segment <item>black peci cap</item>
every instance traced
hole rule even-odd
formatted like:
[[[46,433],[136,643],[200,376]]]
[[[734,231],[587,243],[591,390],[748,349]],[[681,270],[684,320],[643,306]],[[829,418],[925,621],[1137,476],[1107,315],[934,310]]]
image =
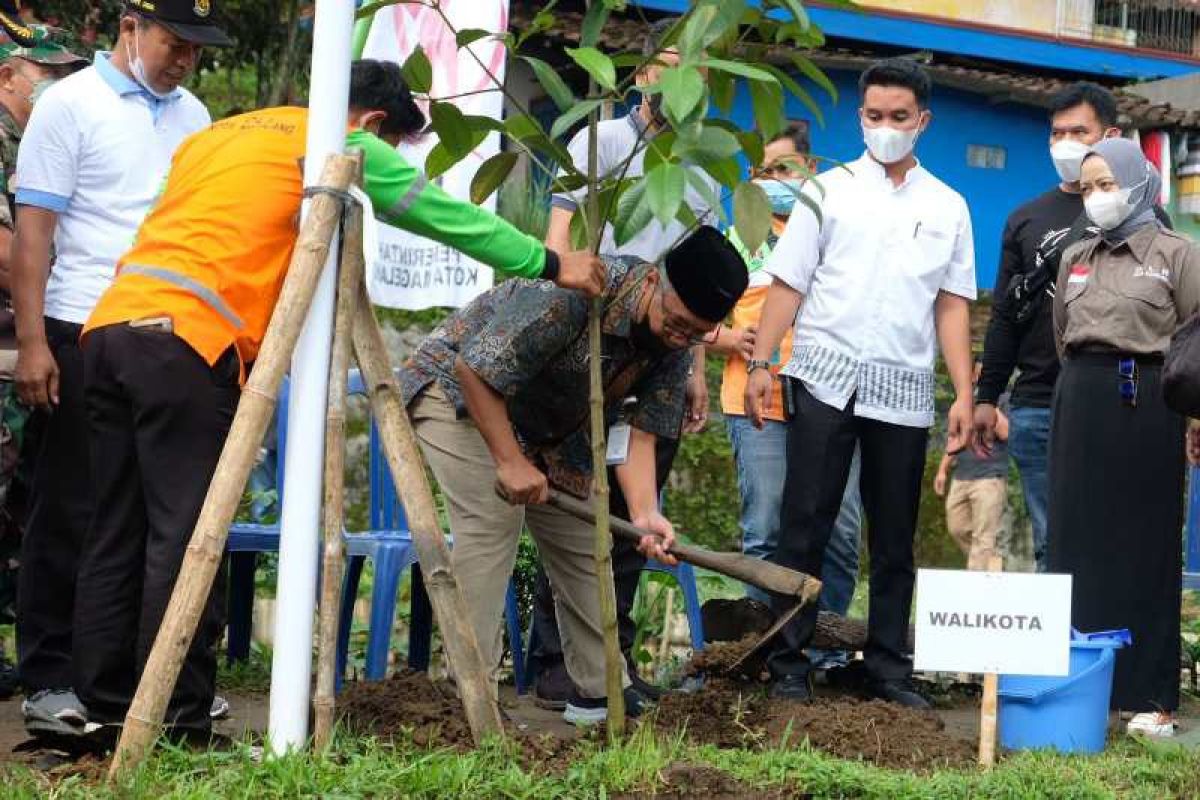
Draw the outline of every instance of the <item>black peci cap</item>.
[[[727,316],[741,298],[748,285],[748,269],[742,257],[729,240],[713,227],[704,225],[691,234],[668,253],[664,259],[667,277],[676,293],[691,312],[701,318],[713,322],[719,322]]]
[[[232,42],[223,30],[216,25],[212,18],[213,6],[212,0],[125,0],[127,9],[158,23],[182,39],[194,44],[210,46],[230,46]]]

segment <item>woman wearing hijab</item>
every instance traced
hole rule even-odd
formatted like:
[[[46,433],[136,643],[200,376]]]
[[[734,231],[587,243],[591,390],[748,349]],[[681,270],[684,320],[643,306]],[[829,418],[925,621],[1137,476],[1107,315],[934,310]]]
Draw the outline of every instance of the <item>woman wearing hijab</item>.
[[[1071,246],[1062,257],[1054,306],[1055,339],[1064,364],[1054,395],[1050,450],[1049,571],[1073,574],[1073,625],[1083,631],[1129,628],[1133,646],[1118,652],[1111,706],[1132,714],[1127,731],[1157,736],[1172,736],[1179,695],[1181,561],[1184,479],[1184,419],[1167,408],[1161,396],[1160,379],[1164,353],[1176,328],[1200,309],[1200,251],[1188,238],[1161,227],[1153,211],[1162,184],[1137,145],[1126,139],[1107,139],[1094,145],[1083,163],[1081,186],[1086,212],[1100,233]]]

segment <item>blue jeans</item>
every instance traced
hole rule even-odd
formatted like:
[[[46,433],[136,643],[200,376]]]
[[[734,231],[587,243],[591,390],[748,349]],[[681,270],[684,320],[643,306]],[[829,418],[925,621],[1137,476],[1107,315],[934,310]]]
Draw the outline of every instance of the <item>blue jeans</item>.
[[[1044,573],[1046,567],[1048,479],[1047,474],[1048,449],[1050,434],[1051,410],[1047,408],[1025,407],[1013,407],[1009,411],[1010,428],[1008,446],[1010,455],[1017,467],[1021,480],[1025,502],[1032,526],[1034,548],[1037,570]]]
[[[765,559],[774,555],[778,539],[780,514],[786,470],[786,423],[767,420],[762,430],[756,430],[746,416],[727,415],[726,423],[735,458],[742,503],[741,511],[742,549],[745,554]],[[859,490],[860,455],[856,449],[840,511],[825,556],[822,571],[823,587],[818,601],[821,608],[845,616],[853,597],[858,576],[860,531],[863,513]],[[766,593],[756,587],[747,586],[747,596],[769,604]]]

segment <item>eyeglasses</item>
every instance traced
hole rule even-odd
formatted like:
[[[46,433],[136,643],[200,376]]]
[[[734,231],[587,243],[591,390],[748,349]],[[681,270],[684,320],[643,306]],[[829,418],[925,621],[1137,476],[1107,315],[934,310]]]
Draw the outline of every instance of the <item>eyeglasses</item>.
[[[1130,407],[1136,407],[1139,377],[1136,359],[1125,358],[1118,361],[1118,372],[1121,378],[1119,388],[1122,401]]]
[[[710,328],[703,328],[695,325],[682,315],[671,311],[667,306],[665,290],[660,286],[658,291],[660,305],[663,317],[663,331],[665,335],[678,340],[684,340],[690,345],[707,345],[715,343],[719,332],[719,325],[715,325]]]

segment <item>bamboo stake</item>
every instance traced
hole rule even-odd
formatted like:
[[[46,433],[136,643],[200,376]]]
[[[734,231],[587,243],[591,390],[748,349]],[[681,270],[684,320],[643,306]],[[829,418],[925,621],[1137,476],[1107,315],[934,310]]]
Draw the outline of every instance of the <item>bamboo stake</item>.
[[[997,731],[998,674],[993,671],[984,674],[983,693],[981,705],[981,717],[979,751],[979,763],[986,768],[990,768],[995,764]],[[1003,568],[1003,558],[994,554],[988,559],[987,570],[991,572],[1001,572]]]
[[[356,205],[349,210],[343,230],[342,255],[340,260],[328,389],[324,474],[324,533],[321,592],[319,602],[317,681],[314,696],[314,749],[323,751],[330,742],[335,711],[336,655],[345,547],[343,539],[344,501],[345,434],[347,374],[350,358],[351,332],[360,286],[365,270],[363,247],[363,209]]]
[[[610,742],[618,742],[625,732],[624,672],[617,627],[615,586],[611,558],[612,541],[609,520],[610,493],[607,474],[606,441],[603,380],[601,371],[602,341],[601,320],[603,305],[601,298],[592,298],[588,322],[590,427],[593,469],[592,501],[595,511],[594,563],[598,589],[604,649],[607,704],[607,731]],[[588,191],[586,212],[591,252],[598,253],[604,225],[601,215],[597,188],[598,176],[598,113],[594,109],[588,116]],[[598,87],[593,78],[589,83],[589,97],[595,96]]]
[[[498,705],[494,695],[488,666],[484,664],[468,614],[466,602],[451,569],[450,554],[439,523],[434,498],[421,455],[394,376],[380,330],[364,288],[360,288],[353,333],[354,350],[366,384],[376,423],[397,492],[405,509],[425,584],[457,682],[474,740],[478,745],[490,734],[504,735]]]
[[[312,201],[255,366],[242,393],[239,404],[181,566],[179,576],[126,718],[108,775],[111,781],[126,768],[138,765],[156,739],[183,662],[211,590],[222,557],[228,533],[260,445],[275,408],[278,391],[312,299],[343,209],[338,199],[319,193]],[[356,161],[343,155],[328,157],[319,185],[345,192],[356,170]]]

